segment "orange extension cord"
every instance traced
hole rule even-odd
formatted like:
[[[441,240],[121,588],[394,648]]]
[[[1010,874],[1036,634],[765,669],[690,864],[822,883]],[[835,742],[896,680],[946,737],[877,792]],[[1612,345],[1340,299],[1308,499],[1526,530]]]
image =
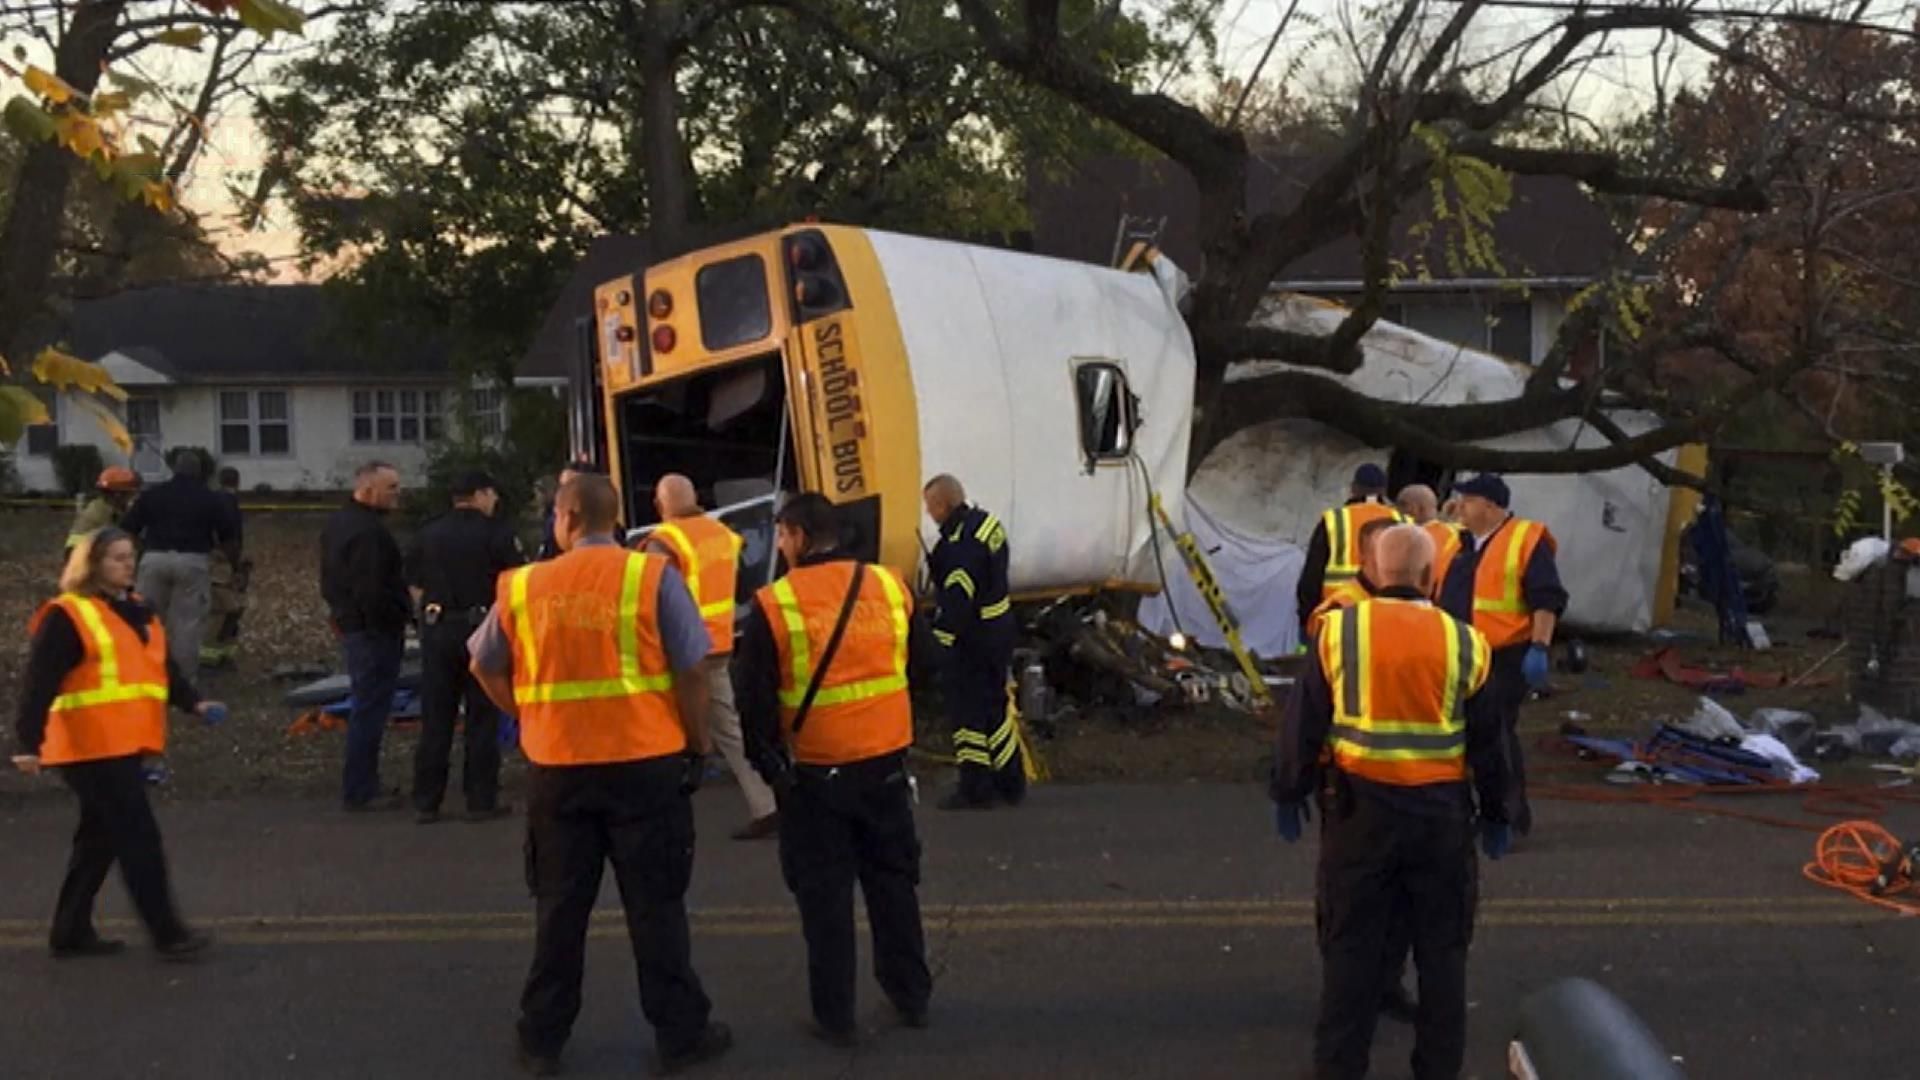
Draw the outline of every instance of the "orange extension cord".
[[[1806,865],[1802,871],[1809,880],[1847,893],[1869,903],[1907,915],[1920,915],[1920,885],[1915,885],[1913,861],[1898,839],[1873,821],[1851,821],[1830,827],[1817,841],[1815,861]]]
[[[1709,814],[1771,826],[1819,834],[1814,860],[1802,869],[1809,880],[1903,915],[1920,915],[1920,883],[1900,841],[1876,822],[1894,804],[1920,805],[1920,794],[1873,788],[1773,783],[1734,786],[1667,784],[1616,787],[1569,783],[1529,784],[1530,796],[1603,805],[1647,805],[1689,814]],[[1723,805],[1728,797],[1800,794],[1802,812],[1818,821]],[[1576,772],[1591,777],[1591,764],[1570,764],[1529,771],[1537,775]],[[1575,756],[1560,742],[1542,738],[1535,748],[1559,756]]]

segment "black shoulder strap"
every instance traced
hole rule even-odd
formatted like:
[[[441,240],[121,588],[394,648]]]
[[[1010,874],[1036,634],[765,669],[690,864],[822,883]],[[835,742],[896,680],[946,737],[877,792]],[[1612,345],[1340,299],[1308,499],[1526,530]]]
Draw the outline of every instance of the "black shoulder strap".
[[[791,731],[796,736],[801,729],[824,679],[825,674],[840,645],[861,591],[865,570],[865,563],[856,561],[849,588],[834,628],[824,649],[814,666],[812,677],[795,715]]]

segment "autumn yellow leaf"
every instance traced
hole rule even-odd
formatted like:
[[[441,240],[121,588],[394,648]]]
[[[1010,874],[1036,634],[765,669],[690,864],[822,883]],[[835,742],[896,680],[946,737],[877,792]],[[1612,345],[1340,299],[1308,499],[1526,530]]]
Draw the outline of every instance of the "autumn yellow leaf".
[[[30,91],[55,105],[66,104],[78,96],[77,92],[68,84],[57,76],[36,66],[28,66],[21,79]]]
[[[300,11],[279,0],[237,0],[234,4],[243,23],[249,28],[269,39],[277,32],[282,31],[297,35],[303,31],[305,17]]]
[[[97,117],[106,117],[118,112],[123,112],[130,108],[131,102],[130,96],[124,92],[104,92],[95,94],[91,103],[93,115]]]
[[[197,50],[203,42],[205,35],[203,28],[196,26],[181,26],[170,28],[156,35],[153,40],[159,44],[189,50]]]
[[[143,185],[141,196],[146,205],[158,213],[169,213],[178,205],[172,185],[165,181],[149,181]]]
[[[59,141],[75,154],[84,158],[90,158],[97,153],[110,156],[105,138],[97,124],[89,117],[78,113],[66,112],[54,118]]]
[[[110,374],[101,366],[52,347],[40,351],[33,364],[33,373],[36,379],[62,390],[72,388],[95,394],[103,394],[121,401],[127,400],[127,393],[115,383]]]
[[[0,443],[11,445],[20,439],[29,425],[51,423],[51,417],[44,403],[23,387],[12,385],[0,386]]]
[[[131,454],[134,448],[132,437],[119,417],[90,397],[82,397],[73,399],[82,409],[92,415],[96,423],[123,454]]]

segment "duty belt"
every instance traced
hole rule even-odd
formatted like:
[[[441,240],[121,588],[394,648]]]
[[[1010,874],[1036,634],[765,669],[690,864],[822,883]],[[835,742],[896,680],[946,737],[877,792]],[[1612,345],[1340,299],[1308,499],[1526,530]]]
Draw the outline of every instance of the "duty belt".
[[[486,605],[467,608],[450,608],[437,603],[428,603],[423,610],[423,624],[430,626],[451,623],[477,624],[485,620],[492,609]]]

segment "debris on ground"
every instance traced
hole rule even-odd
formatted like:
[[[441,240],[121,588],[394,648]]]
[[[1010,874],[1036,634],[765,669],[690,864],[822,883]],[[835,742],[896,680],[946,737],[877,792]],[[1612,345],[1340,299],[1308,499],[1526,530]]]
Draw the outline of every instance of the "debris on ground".
[[[1737,664],[1722,672],[1689,664],[1677,648],[1663,647],[1647,654],[1632,668],[1632,677],[1647,680],[1663,680],[1707,693],[1739,694],[1748,689],[1774,689],[1789,685],[1789,676],[1781,672],[1751,671]],[[1808,686],[1828,686],[1836,681],[1833,676],[1803,677],[1793,682]]]
[[[1802,763],[1794,750],[1775,732],[1786,732],[1797,739],[1803,719],[1810,739],[1812,716],[1781,709],[1757,710],[1755,720],[1744,723],[1717,702],[1702,697],[1695,711],[1682,721],[1661,724],[1648,739],[1637,741],[1589,737],[1574,724],[1563,727],[1564,740],[1585,758],[1617,761],[1621,763],[1608,778],[1613,783],[1677,783],[1702,785],[1805,784],[1819,781],[1820,773]]]

